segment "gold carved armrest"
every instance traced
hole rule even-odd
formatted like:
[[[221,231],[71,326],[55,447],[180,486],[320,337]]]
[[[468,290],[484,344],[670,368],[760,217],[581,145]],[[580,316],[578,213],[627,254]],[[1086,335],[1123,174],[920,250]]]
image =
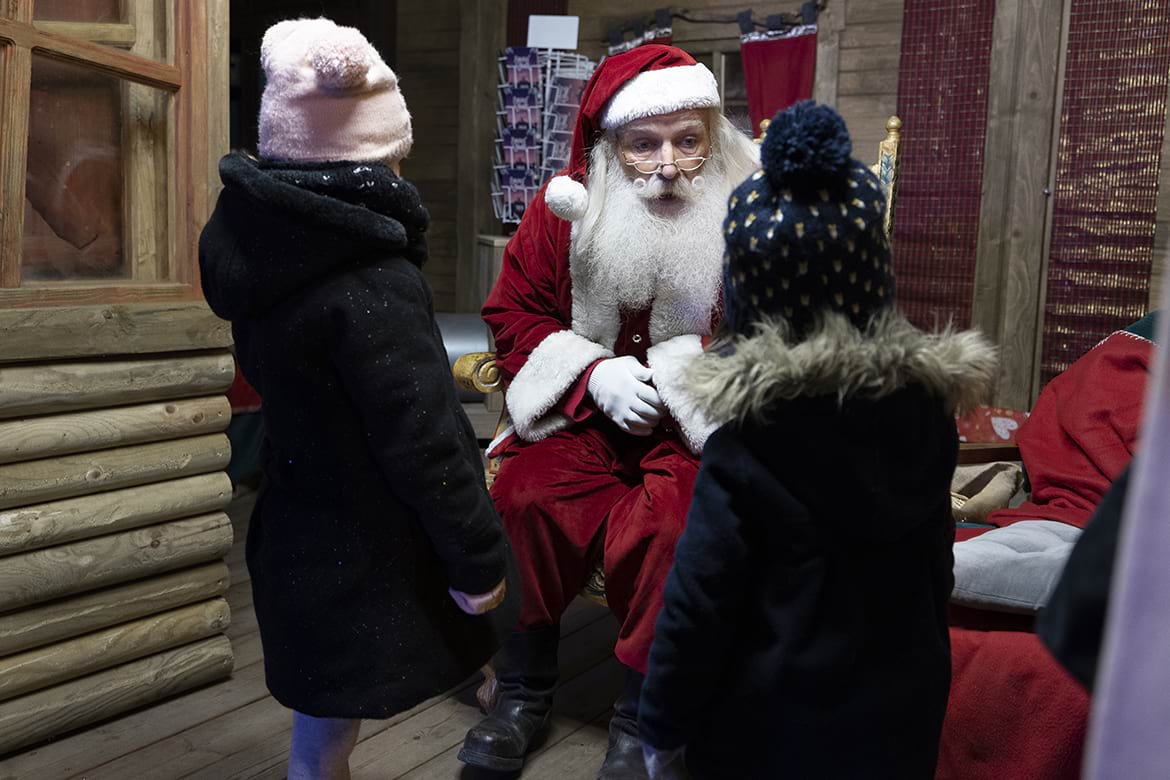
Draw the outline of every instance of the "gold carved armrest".
[[[494,352],[471,352],[463,355],[456,360],[453,369],[453,375],[458,386],[463,390],[488,394],[503,390],[503,385],[499,370],[496,364],[496,356]]]

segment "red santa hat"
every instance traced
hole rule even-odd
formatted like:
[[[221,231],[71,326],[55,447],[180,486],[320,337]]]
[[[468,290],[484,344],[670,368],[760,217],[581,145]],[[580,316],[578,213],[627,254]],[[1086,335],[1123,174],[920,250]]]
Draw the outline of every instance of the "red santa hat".
[[[569,221],[580,219],[585,214],[588,198],[584,183],[587,170],[587,152],[603,131],[615,129],[637,119],[668,114],[685,109],[714,108],[720,106],[718,87],[713,74],[684,51],[672,46],[649,44],[603,60],[584,90],[573,138],[570,161],[566,172],[552,179],[545,192],[545,201],[554,214]]]

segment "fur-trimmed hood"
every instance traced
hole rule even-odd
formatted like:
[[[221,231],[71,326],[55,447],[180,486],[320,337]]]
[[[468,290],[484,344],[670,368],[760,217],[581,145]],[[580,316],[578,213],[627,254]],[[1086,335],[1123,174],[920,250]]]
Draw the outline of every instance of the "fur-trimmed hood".
[[[236,152],[221,159],[220,172],[224,188],[200,239],[200,269],[205,296],[214,313],[230,321],[265,311],[331,274],[395,258],[421,267],[426,258],[425,232],[430,218],[415,187],[381,163],[259,161]]]
[[[836,395],[840,403],[850,398],[879,399],[911,384],[918,384],[943,401],[948,411],[965,411],[983,401],[995,377],[998,356],[994,347],[977,331],[954,332],[950,327],[937,334],[926,334],[892,311],[874,320],[863,334],[842,315],[828,312],[802,341],[793,344],[783,319],[760,322],[752,336],[736,338],[725,350],[707,352],[692,363],[689,393],[710,419],[719,423],[768,420],[770,407],[779,401],[797,398]]]

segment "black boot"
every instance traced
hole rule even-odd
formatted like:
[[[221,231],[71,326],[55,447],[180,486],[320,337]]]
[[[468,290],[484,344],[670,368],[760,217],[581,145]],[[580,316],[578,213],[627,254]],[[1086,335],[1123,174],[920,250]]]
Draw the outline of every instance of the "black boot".
[[[649,776],[645,766],[637,724],[638,704],[644,675],[628,669],[622,694],[615,704],[609,727],[609,739],[606,755],[598,776],[598,780],[648,780]]]
[[[500,771],[514,771],[522,768],[527,754],[538,737],[542,736],[547,726],[558,676],[557,653],[559,629],[556,625],[538,629],[512,632],[495,658],[495,667],[498,683],[498,698],[487,717],[469,731],[458,757],[460,761],[473,766]]]

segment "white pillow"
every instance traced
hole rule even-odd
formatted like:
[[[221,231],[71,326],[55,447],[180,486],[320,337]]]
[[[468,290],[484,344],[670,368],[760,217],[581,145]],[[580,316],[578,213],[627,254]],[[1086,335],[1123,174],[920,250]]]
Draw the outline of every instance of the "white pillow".
[[[1026,520],[992,530],[972,539],[954,544],[954,564],[955,586],[950,600],[960,605],[982,609],[1020,613],[1035,613],[1045,605],[1055,587],[1072,548],[1082,531],[1075,526],[1050,520]]]

